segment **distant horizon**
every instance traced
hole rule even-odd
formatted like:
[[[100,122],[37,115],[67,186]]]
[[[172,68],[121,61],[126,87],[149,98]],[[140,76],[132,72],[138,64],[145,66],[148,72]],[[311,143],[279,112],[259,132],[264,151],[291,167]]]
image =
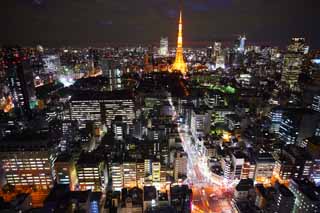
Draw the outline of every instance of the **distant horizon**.
[[[0,47],[6,46],[10,46],[33,47],[37,47],[35,46],[40,45],[46,48],[62,48],[66,47],[75,48],[82,48],[91,47],[95,48],[112,47],[147,47],[151,45],[155,47],[159,47],[160,37],[158,41],[154,40],[153,41],[135,42],[95,42],[89,42],[86,44],[58,44],[54,45],[50,44],[46,44],[46,42],[40,43],[42,42],[36,43],[36,42],[28,44],[24,44],[14,43],[8,44],[2,43]],[[228,47],[232,47],[233,44],[236,39],[235,36],[234,40],[226,39],[219,39],[211,41],[199,41],[195,40],[191,41],[184,41],[183,48],[204,48],[208,47],[216,42],[221,42],[223,47],[224,48]],[[250,37],[246,42],[245,46],[260,46],[277,47],[281,49],[285,48],[289,45],[291,38],[289,38],[287,43],[280,44],[280,42],[264,41],[250,41]],[[169,39],[169,48],[176,48],[176,42]],[[306,38],[306,44],[310,46],[310,50],[316,50],[319,48],[314,48],[308,41]]]

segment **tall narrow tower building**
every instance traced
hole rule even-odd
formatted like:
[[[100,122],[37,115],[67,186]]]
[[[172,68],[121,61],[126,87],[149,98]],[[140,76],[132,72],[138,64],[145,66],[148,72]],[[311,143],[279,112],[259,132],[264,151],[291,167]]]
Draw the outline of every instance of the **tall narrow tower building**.
[[[173,71],[180,71],[184,76],[187,72],[187,65],[185,61],[184,62],[183,51],[183,45],[182,28],[182,12],[180,11],[179,23],[178,34],[177,45],[175,61],[174,62],[171,69]]]

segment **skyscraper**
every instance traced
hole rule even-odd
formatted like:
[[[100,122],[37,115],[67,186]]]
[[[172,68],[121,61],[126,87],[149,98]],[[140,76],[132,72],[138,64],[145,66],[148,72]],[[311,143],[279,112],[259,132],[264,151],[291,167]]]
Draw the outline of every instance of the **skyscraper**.
[[[21,49],[15,47],[13,48],[4,48],[4,59],[6,66],[4,67],[7,83],[12,100],[14,105],[17,110],[22,110],[23,113],[29,114],[30,110],[29,102],[32,95],[33,89],[33,77],[32,70],[30,66],[27,62],[27,57],[23,53]]]
[[[296,53],[307,54],[309,51],[309,46],[306,45],[306,43],[305,38],[292,38],[291,41],[292,42],[288,45],[287,50],[292,53]]]
[[[221,42],[214,42],[213,53],[214,54],[211,56],[216,57],[220,55],[221,55],[222,47],[222,46]]]
[[[298,53],[289,53],[284,55],[283,64],[283,68],[282,72],[281,81],[286,83],[291,88],[293,88],[298,82],[300,73],[302,72],[303,56],[302,54]]]
[[[183,45],[182,28],[182,13],[180,10],[179,26],[178,35],[177,44],[176,55],[174,63],[172,66],[171,70],[174,71],[179,71],[184,75],[186,74],[187,70],[187,65],[185,61],[184,62],[183,51]]]
[[[168,56],[169,51],[168,50],[168,37],[161,37],[160,42],[159,55],[162,56]]]
[[[243,35],[244,36],[240,35],[236,42],[235,47],[236,51],[241,52],[239,53],[244,53],[245,49],[245,45],[246,37]]]

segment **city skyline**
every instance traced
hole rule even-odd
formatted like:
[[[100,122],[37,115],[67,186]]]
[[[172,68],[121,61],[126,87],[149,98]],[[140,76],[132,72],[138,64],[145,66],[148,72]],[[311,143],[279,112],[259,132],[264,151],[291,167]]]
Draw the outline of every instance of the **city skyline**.
[[[318,35],[318,29],[312,29],[308,19],[317,17],[310,3],[295,0],[276,2],[261,0],[192,0],[176,1],[162,0],[118,1],[94,0],[18,0],[10,2],[3,0],[8,10],[0,9],[0,16],[10,15],[9,19],[0,19],[7,27],[0,36],[0,96],[0,212],[25,212],[154,213],[164,212],[173,213],[320,213],[320,51],[312,37]],[[268,45],[254,41],[267,38],[278,38]],[[276,32],[287,37],[285,44],[279,46],[283,41]],[[10,5],[24,10],[14,13]],[[84,46],[71,45],[74,41]],[[212,38],[219,35],[225,39]]]

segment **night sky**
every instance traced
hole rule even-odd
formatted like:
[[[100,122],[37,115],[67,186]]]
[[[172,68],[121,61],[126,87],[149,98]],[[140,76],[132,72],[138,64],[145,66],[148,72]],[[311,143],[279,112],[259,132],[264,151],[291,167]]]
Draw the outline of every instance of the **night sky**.
[[[128,44],[143,44],[152,43],[157,44],[161,36],[169,36],[170,45],[175,45],[175,39],[177,31],[177,22],[179,6],[179,0],[0,0],[0,21],[1,25],[0,38],[0,44],[34,45],[40,43],[46,46],[59,46],[66,45],[79,46],[113,44],[117,45]],[[312,48],[320,47],[320,29],[319,25],[320,17],[320,0],[184,0],[183,6],[184,12],[184,39],[187,45],[204,45],[208,42],[218,39],[224,41],[232,41],[239,34],[246,33],[248,40],[258,44],[272,44],[284,46],[292,36],[302,36],[306,37]]]

